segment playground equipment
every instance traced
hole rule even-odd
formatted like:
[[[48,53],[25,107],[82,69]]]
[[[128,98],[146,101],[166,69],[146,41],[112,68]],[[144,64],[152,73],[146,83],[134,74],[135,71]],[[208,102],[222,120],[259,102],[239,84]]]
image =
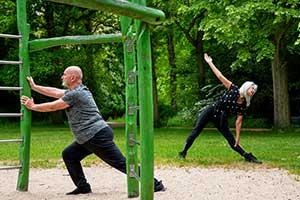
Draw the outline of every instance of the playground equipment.
[[[128,197],[135,197],[139,196],[139,184],[141,189],[140,199],[144,200],[149,200],[153,199],[153,180],[154,176],[153,169],[154,162],[153,155],[153,113],[152,80],[151,53],[149,24],[159,24],[164,20],[165,16],[163,12],[152,8],[146,7],[146,0],[134,0],[130,1],[120,0],[49,0],[54,2],[66,4],[92,9],[107,11],[120,15],[122,34],[112,34],[81,36],[67,36],[43,39],[29,40],[29,35],[30,29],[27,23],[26,6],[26,0],[17,0],[17,16],[19,35],[0,34],[0,37],[19,39],[20,44],[19,55],[20,61],[0,61],[0,64],[6,64],[19,65],[20,70],[19,79],[20,87],[0,87],[0,90],[20,90],[20,96],[25,95],[31,97],[31,92],[26,77],[30,75],[29,56],[29,52],[36,51],[56,46],[70,44],[86,44],[116,42],[123,42],[125,66],[126,94],[126,142]],[[19,169],[19,173],[17,186],[17,190],[24,191],[28,191],[30,143],[31,123],[31,112],[27,110],[24,106],[21,106],[21,113],[1,113],[0,117],[21,117],[21,139],[1,140],[0,142],[21,142],[19,153],[20,157],[20,166],[2,167],[1,169]],[[137,109],[139,112],[141,141],[137,142]],[[137,145],[141,145],[141,153],[140,174],[138,170],[139,163],[138,160]]]
[[[19,35],[1,34],[0,37],[8,38],[13,39],[19,39],[19,61],[0,61],[0,64],[4,64],[19,65],[19,87],[1,87],[2,90],[16,90],[20,91],[20,95],[26,95],[31,96],[30,86],[27,83],[26,78],[29,74],[29,54],[28,50],[29,30],[29,26],[26,22],[26,1],[19,0],[17,3],[17,16]],[[21,191],[28,191],[29,167],[30,144],[31,134],[30,136],[31,123],[31,113],[22,106],[20,113],[1,113],[1,117],[21,117],[20,125],[21,133],[21,138],[19,139],[1,140],[1,144],[2,143],[20,142],[19,155],[20,164],[17,166],[5,166],[0,168],[1,170],[14,169],[19,169],[19,172],[17,185],[17,189]]]

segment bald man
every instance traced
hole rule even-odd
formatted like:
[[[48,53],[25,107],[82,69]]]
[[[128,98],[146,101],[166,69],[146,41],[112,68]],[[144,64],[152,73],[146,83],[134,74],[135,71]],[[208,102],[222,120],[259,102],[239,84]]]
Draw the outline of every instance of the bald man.
[[[66,68],[61,78],[62,80],[62,85],[67,88],[67,90],[37,85],[31,77],[27,78],[32,90],[49,97],[57,98],[54,101],[45,103],[37,104],[34,103],[33,99],[26,96],[21,96],[21,102],[27,109],[39,112],[48,112],[60,110],[65,110],[68,118],[69,125],[73,133],[75,140],[72,144],[65,148],[62,154],[63,159],[69,173],[76,187],[73,191],[66,193],[67,195],[71,195],[91,193],[91,187],[85,177],[80,161],[89,155],[94,153],[96,155],[111,166],[126,174],[126,159],[113,141],[113,132],[101,115],[90,91],[82,83],[83,74],[81,70],[78,66],[71,66]],[[154,191],[164,191],[165,189],[161,181],[154,179]]]

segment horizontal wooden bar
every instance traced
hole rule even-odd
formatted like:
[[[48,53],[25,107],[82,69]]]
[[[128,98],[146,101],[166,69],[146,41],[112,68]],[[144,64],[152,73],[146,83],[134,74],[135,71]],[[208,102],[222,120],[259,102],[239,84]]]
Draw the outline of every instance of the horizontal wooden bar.
[[[163,11],[156,9],[144,6],[124,0],[69,0],[47,0],[49,1],[66,4],[80,7],[85,8],[104,11],[113,13],[118,15],[125,16],[136,19],[152,24],[160,24],[164,21],[165,17],[165,15]]]
[[[12,143],[17,142],[15,143],[20,142],[24,141],[21,139],[20,139],[2,139],[4,140],[0,140],[0,143]]]
[[[40,39],[33,40],[29,42],[29,47],[30,51],[35,51],[62,45],[86,44],[107,43],[118,42],[122,42],[122,34],[118,33],[119,34],[104,34],[98,35],[78,36],[67,36],[50,38]]]
[[[5,90],[9,91],[14,90],[22,90],[22,87],[10,87],[0,86],[0,90]]]
[[[21,117],[22,115],[22,113],[0,113],[0,117]]]
[[[21,35],[17,35],[5,34],[0,34],[0,37],[5,38],[9,38],[18,39],[22,37]]]
[[[17,65],[18,64],[22,64],[22,61],[10,61],[0,60],[0,64],[13,64]]]

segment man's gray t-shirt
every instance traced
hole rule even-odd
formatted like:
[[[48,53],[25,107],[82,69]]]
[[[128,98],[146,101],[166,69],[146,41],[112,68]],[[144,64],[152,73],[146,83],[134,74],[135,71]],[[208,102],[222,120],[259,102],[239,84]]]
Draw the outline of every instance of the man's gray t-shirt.
[[[67,90],[62,98],[63,101],[67,103],[70,107],[66,109],[66,112],[68,119],[70,127],[76,139],[79,144],[83,144],[94,136],[98,132],[102,129],[108,126],[108,125],[103,119],[99,111],[91,93],[85,85],[81,85],[76,88],[72,90]]]

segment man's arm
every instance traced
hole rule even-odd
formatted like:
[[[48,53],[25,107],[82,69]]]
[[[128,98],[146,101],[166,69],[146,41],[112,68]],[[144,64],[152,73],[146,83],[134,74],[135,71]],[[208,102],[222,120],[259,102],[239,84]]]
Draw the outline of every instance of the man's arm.
[[[46,96],[57,98],[57,99],[62,97],[64,95],[65,91],[65,90],[52,87],[48,87],[42,86],[35,84],[35,83],[32,77],[27,77],[27,79],[31,87],[31,89],[37,92]]]
[[[227,89],[229,89],[232,83],[231,81],[230,81],[225,77],[223,75],[217,68],[214,64],[213,65],[212,59],[209,55],[205,53],[204,56],[205,61],[206,61],[215,75],[222,83]]]
[[[240,131],[242,126],[243,116],[244,115],[238,115],[235,123],[236,127],[236,140],[235,147],[240,145]]]
[[[62,110],[67,108],[70,107],[67,103],[64,102],[61,98],[57,100],[50,102],[38,104],[35,104],[32,98],[30,100],[30,98],[26,96],[22,96],[21,98],[21,102],[27,109],[39,112],[49,112],[53,111]]]

